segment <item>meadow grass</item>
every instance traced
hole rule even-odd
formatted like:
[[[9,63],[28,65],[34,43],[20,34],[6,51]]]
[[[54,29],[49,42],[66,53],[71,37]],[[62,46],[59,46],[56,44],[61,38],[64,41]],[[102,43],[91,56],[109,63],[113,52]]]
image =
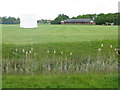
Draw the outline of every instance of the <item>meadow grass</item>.
[[[117,74],[113,74],[109,73],[110,74],[70,74],[62,75],[64,74],[60,75],[38,75],[32,76],[28,75],[30,76],[24,75],[25,76],[17,75],[18,76],[14,75],[4,75],[3,78],[3,88],[29,88],[27,87],[32,88],[69,88],[67,87],[72,88],[118,88],[118,76]]]
[[[118,55],[116,49],[118,49],[118,31],[117,26],[108,26],[86,25],[39,25],[37,29],[23,29],[19,28],[19,25],[3,25],[3,38],[2,49],[3,56],[2,54],[3,62],[3,87],[34,87],[57,88],[68,88],[66,87],[72,88],[76,87],[77,88],[102,88],[106,87],[111,88],[118,87],[117,74],[117,63],[118,65],[117,59]],[[68,66],[70,68],[66,71],[62,69]],[[81,69],[76,69],[76,67],[78,67]],[[60,70],[59,67],[63,67]],[[28,71],[28,67],[29,69],[30,67],[29,72]],[[26,51],[27,53],[27,58],[26,55]],[[30,49],[33,48],[33,50]],[[24,53],[23,51],[24,48]]]
[[[63,42],[49,43],[35,44],[25,45],[9,44],[3,44],[3,52],[2,50],[3,54],[3,57],[10,57],[13,50],[14,51],[16,49],[20,50],[25,49],[26,51],[30,51],[31,48],[34,48],[33,52],[36,53],[34,52],[38,53],[37,56],[38,60],[39,59],[48,55],[52,55],[59,56],[61,56],[60,52],[63,52],[62,56],[70,56],[70,52],[72,52],[73,55],[70,57],[77,57],[83,55],[87,55],[96,56],[98,51],[98,48],[101,48],[101,52],[102,52],[101,54],[103,55],[110,56],[111,53],[116,51],[114,50],[118,48],[118,41],[116,40],[99,40],[101,41],[97,41],[81,42]],[[57,51],[55,52],[57,53],[53,54],[55,49]],[[101,46],[101,44],[105,44],[104,45],[102,48]],[[110,46],[111,45],[114,47],[110,48]],[[49,54],[47,52],[47,50],[49,50]]]

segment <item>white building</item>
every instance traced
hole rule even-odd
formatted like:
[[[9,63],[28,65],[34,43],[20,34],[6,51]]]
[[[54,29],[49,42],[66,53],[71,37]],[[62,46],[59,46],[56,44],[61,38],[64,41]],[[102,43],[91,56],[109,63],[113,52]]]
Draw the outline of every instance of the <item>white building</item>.
[[[35,15],[24,15],[20,17],[20,28],[37,28],[37,19]]]

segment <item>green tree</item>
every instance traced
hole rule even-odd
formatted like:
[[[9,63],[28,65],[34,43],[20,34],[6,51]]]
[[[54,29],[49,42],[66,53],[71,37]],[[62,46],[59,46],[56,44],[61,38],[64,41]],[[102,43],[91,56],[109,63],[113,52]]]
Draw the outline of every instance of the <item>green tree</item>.
[[[9,17],[5,16],[0,18],[2,18],[2,24],[19,24],[20,23],[20,19],[18,17],[17,19],[13,17]]]
[[[61,20],[62,21],[66,19],[70,19],[69,18],[68,16],[63,14],[59,14],[57,18],[55,18],[52,22],[51,20],[51,24],[61,24]]]

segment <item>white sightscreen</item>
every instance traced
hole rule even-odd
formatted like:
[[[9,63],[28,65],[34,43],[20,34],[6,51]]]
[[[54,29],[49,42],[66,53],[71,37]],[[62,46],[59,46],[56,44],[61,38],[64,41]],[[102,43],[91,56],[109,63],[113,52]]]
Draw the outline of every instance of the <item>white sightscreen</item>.
[[[37,20],[36,16],[32,15],[24,15],[20,17],[20,27],[23,28],[37,28]]]

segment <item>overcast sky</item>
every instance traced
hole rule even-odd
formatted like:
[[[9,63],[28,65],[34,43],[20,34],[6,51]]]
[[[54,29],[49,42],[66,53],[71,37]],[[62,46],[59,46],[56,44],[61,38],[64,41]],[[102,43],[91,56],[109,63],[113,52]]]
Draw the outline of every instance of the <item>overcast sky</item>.
[[[0,3],[0,16],[9,16],[20,17],[21,15],[28,14],[32,14],[37,15],[38,19],[53,19],[57,17],[59,15],[57,14],[61,14],[63,13],[71,17],[84,14],[93,14],[98,13],[96,14],[103,13],[113,13],[118,12],[118,1],[120,0],[1,0]]]

